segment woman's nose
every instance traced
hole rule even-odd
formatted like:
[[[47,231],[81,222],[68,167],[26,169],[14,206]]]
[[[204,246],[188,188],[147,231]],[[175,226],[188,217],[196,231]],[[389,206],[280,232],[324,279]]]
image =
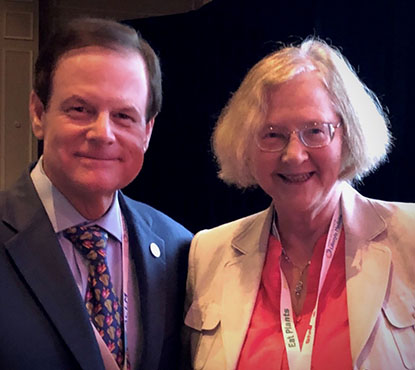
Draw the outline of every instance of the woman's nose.
[[[287,162],[298,164],[303,162],[309,158],[308,151],[304,144],[301,141],[296,133],[291,133],[288,139],[288,142],[282,153],[282,161]]]

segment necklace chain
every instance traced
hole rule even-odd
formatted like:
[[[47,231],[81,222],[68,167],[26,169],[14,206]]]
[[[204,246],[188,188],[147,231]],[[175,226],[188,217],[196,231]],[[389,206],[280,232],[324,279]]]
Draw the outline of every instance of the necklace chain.
[[[307,261],[306,265],[303,267],[301,267],[295,264],[290,258],[284,248],[282,248],[282,254],[285,260],[295,268],[299,270],[300,272],[300,278],[296,285],[295,290],[295,294],[298,298],[299,297],[304,287],[303,275],[306,270],[311,263],[311,260]]]

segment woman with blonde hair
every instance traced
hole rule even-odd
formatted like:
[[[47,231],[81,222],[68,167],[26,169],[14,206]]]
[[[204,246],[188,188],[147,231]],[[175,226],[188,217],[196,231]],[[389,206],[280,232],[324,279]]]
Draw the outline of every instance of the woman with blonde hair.
[[[286,47],[265,57],[252,68],[221,114],[213,135],[213,147],[220,169],[219,176],[226,182],[242,188],[258,186],[272,198],[272,204],[265,211],[197,234],[192,243],[189,260],[185,324],[185,336],[190,354],[188,366],[195,369],[238,369],[410,369],[415,367],[415,205],[363,198],[351,185],[376,169],[385,159],[391,145],[388,120],[377,98],[359,79],[341,53],[321,40],[309,38],[297,46]]]

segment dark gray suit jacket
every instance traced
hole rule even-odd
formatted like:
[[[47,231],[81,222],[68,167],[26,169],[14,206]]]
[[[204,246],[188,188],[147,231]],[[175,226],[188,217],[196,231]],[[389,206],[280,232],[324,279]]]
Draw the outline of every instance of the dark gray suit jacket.
[[[72,273],[27,171],[9,191],[0,193],[0,292],[1,296],[0,311],[0,368],[9,370],[32,369],[71,369],[100,370],[104,368],[97,343],[86,312],[82,298],[73,278]],[[119,199],[121,208],[127,222],[131,255],[136,267],[140,293],[141,315],[143,330],[143,347],[140,370],[176,369],[178,361],[184,292],[187,267],[187,254],[192,234],[167,216],[146,205],[120,194]],[[160,247],[161,257],[155,259],[148,248],[153,241]]]

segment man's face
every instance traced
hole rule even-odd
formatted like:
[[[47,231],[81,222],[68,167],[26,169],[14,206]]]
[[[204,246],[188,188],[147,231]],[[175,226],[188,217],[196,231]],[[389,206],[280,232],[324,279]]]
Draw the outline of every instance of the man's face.
[[[31,104],[32,124],[35,137],[44,140],[43,168],[50,180],[70,201],[72,197],[112,197],[114,191],[124,187],[134,179],[142,168],[143,160],[151,135],[154,119],[146,123],[145,118],[148,93],[147,75],[144,62],[138,53],[131,51],[122,52],[96,47],[87,47],[69,51],[58,60],[53,79],[51,95],[48,108],[43,107],[36,95],[32,94]]]

